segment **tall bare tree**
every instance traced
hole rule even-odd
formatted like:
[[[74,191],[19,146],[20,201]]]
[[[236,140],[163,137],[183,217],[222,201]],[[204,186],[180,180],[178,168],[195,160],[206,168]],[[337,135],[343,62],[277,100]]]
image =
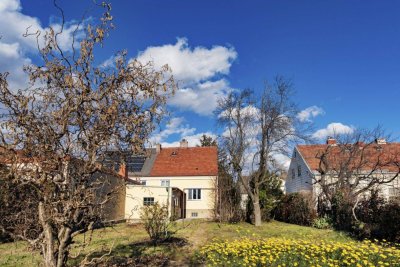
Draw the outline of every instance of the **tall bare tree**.
[[[272,85],[266,84],[265,88],[257,101],[253,100],[253,92],[246,90],[240,93],[231,93],[224,99],[219,102],[218,117],[219,124],[225,129],[223,137],[223,147],[227,150],[232,169],[235,177],[241,181],[248,194],[253,205],[254,223],[257,227],[261,225],[260,193],[260,189],[263,184],[267,183],[270,176],[269,174],[274,175],[281,170],[275,156],[282,154],[287,154],[291,144],[303,138],[306,138],[307,128],[301,129],[302,125],[297,118],[298,112],[296,106],[291,99],[292,95],[292,85],[282,77],[277,77]],[[252,186],[243,179],[243,171],[246,170],[251,177]]]
[[[338,135],[331,139],[332,143],[317,151],[315,156],[319,162],[318,169],[319,175],[314,176],[314,182],[319,189],[319,196],[321,203],[327,202],[328,206],[332,205],[334,199],[339,193],[345,202],[352,206],[353,216],[356,221],[355,209],[359,201],[361,196],[372,190],[379,190],[381,186],[388,185],[400,177],[400,145],[397,143],[388,143],[389,138],[379,126],[371,130],[361,129],[355,130],[353,133]]]
[[[157,122],[164,115],[163,108],[168,96],[176,87],[167,65],[160,70],[154,70],[152,63],[142,64],[134,60],[127,60],[126,52],[118,53],[115,60],[115,68],[104,69],[96,65],[94,51],[100,47],[112,26],[111,6],[103,2],[104,13],[98,25],[85,25],[85,37],[79,40],[79,48],[75,48],[75,34],[72,46],[73,52],[62,51],[59,43],[63,28],[58,32],[51,27],[47,33],[35,32],[42,61],[39,65],[30,64],[24,68],[30,79],[30,83],[26,88],[16,91],[9,87],[7,80],[8,73],[0,73],[0,102],[5,110],[2,115],[0,140],[2,193],[1,198],[4,203],[0,230],[9,232],[14,238],[26,240],[35,248],[40,249],[46,267],[66,266],[73,238],[78,234],[91,229],[99,217],[99,208],[109,200],[111,194],[100,194],[107,171],[103,164],[108,151],[121,152],[129,150],[136,152],[141,150]],[[20,208],[16,203],[24,203]]]

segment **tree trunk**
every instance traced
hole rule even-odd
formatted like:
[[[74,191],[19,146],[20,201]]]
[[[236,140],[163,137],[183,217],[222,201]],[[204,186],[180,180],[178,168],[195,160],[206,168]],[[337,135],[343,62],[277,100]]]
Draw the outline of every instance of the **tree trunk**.
[[[55,249],[54,242],[55,242],[55,238],[53,234],[53,230],[50,224],[48,223],[43,202],[39,202],[38,213],[39,211],[39,220],[43,228],[44,238],[43,242],[42,243],[42,249],[44,264],[47,267],[55,267],[57,266],[57,262],[54,249]]]
[[[261,220],[261,210],[258,196],[254,198],[253,203],[254,222],[254,225],[257,226],[261,226],[262,221]]]
[[[68,258],[68,254],[69,252],[68,248],[72,241],[72,237],[71,233],[72,233],[71,229],[68,227],[63,227],[60,232],[59,236],[59,240],[60,244],[58,247],[58,252],[57,267],[61,267],[65,266]]]

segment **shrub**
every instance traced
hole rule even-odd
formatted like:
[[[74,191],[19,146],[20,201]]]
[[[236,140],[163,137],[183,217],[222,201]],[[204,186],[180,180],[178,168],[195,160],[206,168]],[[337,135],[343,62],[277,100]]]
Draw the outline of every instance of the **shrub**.
[[[371,191],[368,197],[364,197],[358,204],[355,209],[356,218],[355,219],[352,210],[354,203],[343,195],[346,195],[338,192],[333,198],[330,212],[334,228],[338,230],[343,230],[348,232],[360,239],[384,239],[393,242],[400,242],[400,202],[388,202],[380,196],[378,191]]]
[[[280,220],[286,222],[300,225],[304,225],[308,226],[311,225],[316,217],[316,212],[313,205],[312,196],[298,193],[293,193],[284,196],[281,201],[278,205],[275,211],[276,220]]]
[[[152,241],[156,242],[164,240],[170,238],[174,233],[170,230],[171,224],[168,215],[168,207],[165,205],[160,205],[157,201],[154,205],[144,206],[141,210],[140,216],[141,220],[144,225],[145,229],[149,236]]]
[[[376,192],[371,192],[370,197],[360,201],[355,213],[360,221],[356,226],[353,231],[358,237],[363,238],[385,239],[394,242],[400,242],[400,204],[397,202],[387,202]]]
[[[328,229],[332,228],[332,221],[330,217],[326,215],[321,217],[315,218],[312,224],[312,226],[318,229]]]
[[[340,193],[336,193],[333,198],[332,201],[332,205],[331,216],[333,225],[337,230],[341,230],[350,232],[354,229],[355,225],[352,211],[353,205],[353,204],[345,195],[345,194]]]

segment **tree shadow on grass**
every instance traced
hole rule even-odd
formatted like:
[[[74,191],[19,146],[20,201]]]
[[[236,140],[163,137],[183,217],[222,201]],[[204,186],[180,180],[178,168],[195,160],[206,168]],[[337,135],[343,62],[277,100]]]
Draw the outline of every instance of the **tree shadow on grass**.
[[[128,266],[179,266],[174,260],[180,252],[180,249],[188,244],[187,239],[173,237],[156,243],[149,240],[145,241],[136,242],[128,244],[121,244],[114,247],[110,254],[99,262],[95,260],[93,266],[119,266],[123,267]],[[109,251],[99,251],[92,254],[90,258],[98,258],[107,253]]]

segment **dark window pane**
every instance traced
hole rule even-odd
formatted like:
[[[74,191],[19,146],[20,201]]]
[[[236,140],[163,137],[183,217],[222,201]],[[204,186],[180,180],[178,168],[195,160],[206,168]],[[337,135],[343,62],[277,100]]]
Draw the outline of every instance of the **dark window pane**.
[[[189,189],[189,199],[193,199],[193,190],[191,189]]]
[[[143,205],[145,206],[154,205],[154,197],[144,197],[143,201]]]

